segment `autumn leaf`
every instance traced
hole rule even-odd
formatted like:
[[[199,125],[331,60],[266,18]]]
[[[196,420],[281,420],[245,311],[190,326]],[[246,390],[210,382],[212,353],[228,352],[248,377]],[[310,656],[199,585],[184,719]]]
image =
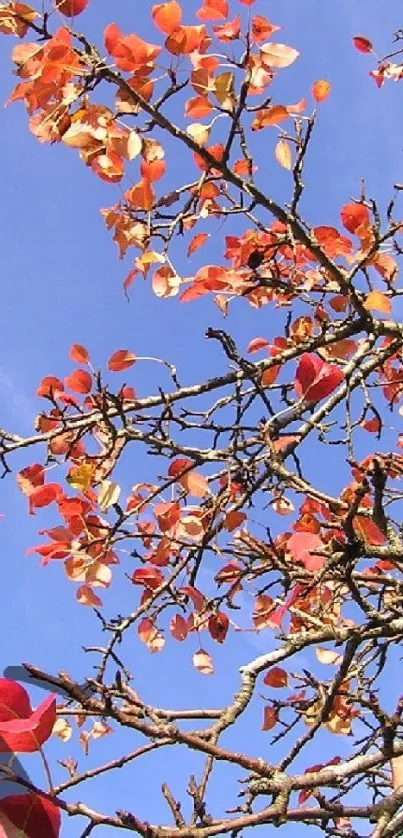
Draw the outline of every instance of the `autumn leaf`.
[[[229,620],[228,615],[220,611],[210,616],[208,623],[208,627],[211,637],[218,642],[222,643],[225,641],[229,627]]]
[[[169,35],[180,25],[182,17],[182,10],[180,5],[174,0],[173,1],[160,4],[154,5],[152,9],[152,18],[156,27],[162,32]]]
[[[102,480],[98,497],[98,504],[102,512],[105,512],[112,506],[118,502],[121,492],[121,487],[117,483],[107,480]]]
[[[355,36],[353,39],[353,44],[357,50],[364,53],[368,53],[373,51],[373,46],[370,40],[365,37],[361,36]]]
[[[91,374],[88,371],[80,369],[75,371],[64,379],[64,383],[66,387],[74,392],[81,394],[87,394],[91,391],[93,382]]]
[[[268,347],[270,343],[266,339],[257,337],[251,340],[248,345],[246,350],[249,355],[255,352],[259,351]]]
[[[278,712],[273,706],[267,705],[264,709],[264,714],[262,728],[263,731],[267,731],[272,729],[277,724],[278,718]]]
[[[260,53],[265,64],[267,66],[275,68],[285,68],[291,65],[295,61],[299,54],[297,50],[283,44],[270,42],[260,47]]]
[[[365,298],[364,302],[364,306],[367,310],[372,311],[378,311],[386,314],[390,314],[392,310],[391,299],[383,293],[379,291],[374,290],[369,293]]]
[[[318,80],[313,84],[312,89],[312,95],[316,102],[320,103],[328,97],[330,93],[331,87],[330,83],[326,80]]]
[[[264,678],[263,683],[267,686],[275,688],[280,688],[288,686],[288,676],[285,670],[279,667],[272,667],[267,673]]]
[[[118,350],[108,359],[107,367],[110,371],[119,372],[127,369],[131,367],[136,361],[136,357],[133,353],[126,349]]]
[[[2,838],[26,838],[58,838],[60,832],[61,820],[60,809],[53,801],[34,793],[30,793],[5,797],[0,800],[0,834]]]
[[[200,233],[195,235],[191,241],[188,247],[187,253],[188,257],[198,250],[202,246],[203,246],[208,239],[210,234],[204,233]]]
[[[357,233],[358,230],[368,228],[370,221],[369,210],[361,203],[351,203],[343,206],[341,212],[341,219],[344,227],[351,233]]]
[[[300,359],[296,374],[295,389],[298,397],[303,398],[307,401],[314,403],[324,398],[333,392],[343,379],[343,374],[341,369],[337,365],[324,362],[315,355],[309,354],[303,354]]]
[[[208,482],[205,476],[195,471],[191,471],[183,475],[179,480],[179,482],[188,493],[196,497],[204,497],[205,495],[210,493]]]
[[[288,170],[292,170],[292,158],[291,149],[289,143],[284,139],[280,139],[277,143],[275,149],[275,157],[280,166]]]
[[[75,361],[80,364],[84,364],[89,363],[89,354],[87,349],[83,345],[79,344],[73,344],[70,349],[69,355],[71,359]]]
[[[172,619],[170,623],[170,630],[172,635],[176,640],[180,641],[184,641],[188,634],[188,627],[187,622],[181,614],[176,614]]]
[[[196,669],[202,674],[206,675],[210,675],[214,674],[214,665],[211,656],[207,651],[201,649],[193,654],[193,664]]]
[[[314,572],[321,569],[325,562],[325,557],[322,555],[315,554],[315,550],[323,551],[325,546],[319,536],[315,533],[303,532],[298,532],[291,536],[287,542],[287,549],[291,554],[293,558],[303,564],[308,571]]]
[[[31,753],[39,750],[51,735],[56,716],[56,701],[54,695],[48,696],[36,709],[32,711],[28,695],[24,688],[12,680],[2,678],[0,682],[0,752]]]

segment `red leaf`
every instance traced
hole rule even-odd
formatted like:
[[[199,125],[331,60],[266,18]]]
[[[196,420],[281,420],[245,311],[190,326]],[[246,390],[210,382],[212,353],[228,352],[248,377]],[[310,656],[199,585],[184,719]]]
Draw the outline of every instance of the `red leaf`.
[[[288,686],[288,676],[285,670],[279,667],[274,667],[269,670],[264,679],[263,683],[268,686],[275,688],[280,688]]]
[[[0,723],[11,719],[15,719],[16,715],[22,718],[27,717],[32,714],[32,710],[28,693],[20,684],[10,679],[4,678],[0,678]]]
[[[0,679],[0,753],[12,752],[19,753],[29,753],[37,751],[50,736],[56,717],[56,700],[54,695],[48,696],[36,710],[32,711],[29,698],[24,688],[14,682],[7,679]]]
[[[74,392],[82,394],[87,394],[91,391],[92,385],[92,376],[88,371],[84,370],[78,369],[70,375],[65,378],[64,382],[66,387]]]
[[[39,464],[33,464],[20,471],[17,475],[16,480],[19,487],[26,496],[29,496],[35,488],[44,484],[45,474],[43,465]]]
[[[263,338],[258,337],[251,340],[246,349],[247,353],[251,354],[266,348],[269,346],[269,342]]]
[[[109,370],[117,372],[125,370],[130,367],[134,364],[136,360],[136,356],[128,350],[122,349],[123,350],[118,350],[109,358],[107,366]]]
[[[387,540],[386,536],[378,526],[372,519],[362,515],[356,515],[353,520],[353,526],[358,536],[368,543],[372,545],[380,546],[384,545]]]
[[[69,355],[71,359],[75,361],[80,364],[85,364],[89,362],[89,354],[87,349],[83,345],[79,344],[73,344],[70,349]]]
[[[188,630],[187,622],[182,615],[178,614],[172,618],[170,625],[170,630],[173,637],[179,641],[183,641],[187,638]]]
[[[357,36],[353,38],[353,44],[357,50],[363,53],[368,53],[373,50],[373,46],[370,40],[362,36]]]
[[[186,586],[179,589],[179,592],[189,597],[192,601],[195,609],[199,612],[203,610],[205,605],[205,599],[202,593],[192,586]]]
[[[40,485],[33,489],[29,496],[29,510],[30,514],[34,514],[33,509],[46,506],[53,502],[58,500],[63,494],[63,491],[60,485],[55,483],[49,483],[51,484]]]
[[[171,462],[167,472],[170,477],[178,477],[191,467],[193,467],[193,461],[188,458],[177,458]]]
[[[170,502],[168,503],[162,503],[155,506],[153,511],[158,523],[160,530],[164,532],[171,529],[178,522],[180,514],[180,508],[178,503],[174,502]]]
[[[264,717],[262,726],[262,730],[265,731],[272,729],[276,724],[278,720],[278,714],[276,709],[269,705],[264,708]]]
[[[58,11],[68,17],[74,17],[80,14],[84,11],[88,4],[89,0],[56,0],[56,4]]]
[[[227,615],[223,612],[218,612],[217,614],[213,614],[209,619],[208,624],[208,628],[211,635],[213,639],[220,643],[224,642],[228,631],[229,625],[229,619]]]
[[[337,365],[325,363],[315,355],[306,353],[301,356],[296,375],[295,388],[298,397],[303,398],[307,401],[312,402],[316,402],[329,395],[340,384],[343,379],[343,374],[341,369]]]
[[[164,577],[161,571],[156,567],[151,566],[137,569],[132,575],[131,580],[134,584],[144,585],[146,587],[152,590],[158,589],[164,580]]]
[[[58,838],[61,824],[60,810],[53,802],[33,793],[19,795],[13,795],[0,800],[0,829],[4,827],[4,837],[10,835],[11,838],[10,823],[20,832],[21,838],[52,838]]]
[[[288,539],[287,545],[287,549],[291,554],[294,559],[302,563],[308,571],[315,571],[321,569],[325,561],[324,556],[315,555],[315,550],[324,550],[324,545],[318,534],[307,532],[297,532]]]

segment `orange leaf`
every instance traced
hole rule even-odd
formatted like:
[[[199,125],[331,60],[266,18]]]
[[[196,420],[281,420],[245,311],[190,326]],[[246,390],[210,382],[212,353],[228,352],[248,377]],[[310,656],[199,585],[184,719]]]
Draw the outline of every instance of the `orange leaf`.
[[[208,482],[204,475],[194,471],[191,471],[181,477],[179,481],[182,487],[190,494],[196,497],[203,497],[207,494],[209,494],[209,489]]]
[[[229,511],[225,517],[223,526],[229,533],[241,526],[246,519],[246,514],[238,510]]]
[[[161,32],[169,35],[180,25],[182,17],[182,10],[180,5],[174,0],[153,6],[152,11],[152,18],[155,25]]]
[[[160,179],[164,176],[166,169],[167,165],[164,160],[156,160],[149,162],[142,160],[140,166],[140,170],[142,177],[144,181],[154,182]]]
[[[154,653],[161,651],[165,644],[165,640],[158,628],[147,618],[143,618],[138,625],[138,633],[139,639],[146,644],[150,652]]]
[[[64,379],[65,386],[74,392],[82,394],[87,394],[91,391],[92,385],[92,376],[88,371],[79,369],[75,371]]]
[[[64,390],[64,385],[61,380],[54,376],[45,376],[41,381],[36,391],[36,395],[44,397],[49,396],[53,398],[57,398]]]
[[[202,118],[208,115],[212,111],[213,107],[209,100],[204,96],[197,96],[191,98],[187,100],[185,108],[185,115],[189,117],[196,118]]]
[[[209,237],[209,234],[205,233],[200,233],[195,235],[191,241],[188,248],[187,253],[188,258],[191,255],[202,246],[203,246]]]
[[[227,0],[204,0],[203,6],[196,12],[196,16],[201,20],[208,20],[227,19],[229,12],[228,4]]]
[[[360,228],[367,228],[370,223],[369,213],[367,208],[361,203],[356,203],[352,204],[347,204],[342,207],[341,214],[341,219],[344,227],[351,233],[355,233]]]
[[[392,309],[390,298],[381,292],[377,291],[371,291],[366,297],[364,303],[364,308],[370,311],[375,310],[386,314],[390,314]]]
[[[77,344],[73,344],[70,349],[69,355],[71,359],[81,364],[85,364],[89,362],[89,354],[87,349],[83,345]]]
[[[265,127],[279,124],[289,117],[289,111],[284,105],[276,105],[269,108],[258,111],[256,117],[251,126],[252,130],[259,130]]]
[[[319,103],[323,101],[328,97],[330,93],[331,87],[330,83],[326,80],[318,80],[313,84],[312,89],[312,95],[315,100]]]
[[[92,590],[88,585],[83,585],[76,591],[76,596],[79,603],[93,607],[102,607],[102,601]]]
[[[132,366],[136,360],[136,356],[128,350],[124,349],[118,350],[109,358],[107,365],[108,369],[111,371],[117,372],[125,370]]]
[[[150,210],[153,205],[155,194],[150,182],[147,180],[142,179],[140,182],[126,191],[125,196],[126,200],[134,206],[140,209],[146,210]]]

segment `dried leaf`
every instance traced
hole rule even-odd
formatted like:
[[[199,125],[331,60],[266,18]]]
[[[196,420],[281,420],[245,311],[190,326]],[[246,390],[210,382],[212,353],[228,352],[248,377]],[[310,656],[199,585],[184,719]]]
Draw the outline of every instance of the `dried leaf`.
[[[291,149],[289,143],[284,139],[280,139],[277,143],[275,149],[275,157],[280,166],[288,170],[292,170],[292,158]]]

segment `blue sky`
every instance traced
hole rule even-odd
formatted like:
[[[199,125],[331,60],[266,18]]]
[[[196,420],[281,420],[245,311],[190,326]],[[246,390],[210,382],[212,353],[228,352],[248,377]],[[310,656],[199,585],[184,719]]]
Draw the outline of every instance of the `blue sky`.
[[[41,146],[28,131],[26,115],[20,104],[0,111],[2,195],[0,206],[2,277],[0,289],[0,363],[1,425],[27,435],[41,404],[33,393],[42,375],[69,373],[68,349],[72,342],[83,342],[89,349],[96,365],[104,363],[113,350],[126,346],[138,354],[162,356],[177,364],[183,383],[195,382],[224,367],[217,347],[203,338],[206,326],[223,326],[221,315],[209,299],[186,305],[154,298],[147,283],[137,279],[127,304],[120,287],[131,262],[121,263],[98,210],[114,204],[118,190],[101,182],[66,147]],[[275,89],[278,101],[298,101],[317,78],[327,78],[332,84],[332,94],[321,110],[307,166],[303,214],[311,223],[337,223],[341,205],[359,193],[360,177],[365,177],[369,193],[385,206],[393,183],[402,180],[401,89],[389,83],[380,92],[368,75],[372,59],[353,50],[351,38],[362,33],[375,42],[381,54],[389,50],[393,32],[403,24],[400,2],[392,0],[385,5],[377,0],[327,0],[287,0],[283,4],[258,0],[255,9],[284,27],[277,39],[298,49],[302,55],[294,67],[281,73]],[[75,604],[73,585],[68,584],[58,563],[41,570],[35,557],[25,557],[26,549],[39,541],[37,533],[51,516],[27,517],[25,503],[11,475],[0,484],[2,567],[2,608],[3,640],[0,663],[3,667],[29,660],[51,671],[62,668],[81,678],[89,668],[80,647],[97,639],[97,625],[91,611]],[[222,648],[214,647],[217,676],[210,680],[191,670],[191,644],[171,644],[158,658],[150,656],[133,635],[132,668],[147,700],[174,705],[183,701],[218,706],[228,701],[238,683],[237,666],[274,643],[268,631],[259,636],[236,635]],[[70,795],[72,800],[84,797],[93,806],[112,811],[115,805],[155,821],[170,822],[158,789],[166,768],[172,778],[172,754],[167,750],[155,777],[155,761],[143,762],[124,783],[118,773],[108,780],[107,792],[100,782]],[[91,0],[87,11],[80,19],[80,26],[99,42],[104,25],[114,18],[124,30],[156,41],[157,37],[149,23],[149,0],[115,0],[114,5],[106,0]],[[240,300],[226,325],[244,350],[251,337],[277,334],[269,307],[257,312]],[[268,154],[266,168],[260,167],[258,180],[276,199],[288,196],[289,177]],[[0,101],[5,101],[13,85],[9,54],[14,43],[11,38],[0,39]],[[261,706],[257,701],[254,730],[250,715],[240,734],[250,751],[268,756],[266,742],[259,734]],[[220,766],[210,800],[215,808],[230,787],[234,801],[235,775]],[[87,767],[119,753],[119,735],[94,744]],[[137,365],[129,381],[144,396],[157,381],[149,365]],[[111,613],[131,606],[133,592],[118,580],[108,600]],[[145,478],[149,465],[140,458],[128,457],[123,478],[130,485]],[[174,794],[183,798],[190,762],[176,758],[172,786]],[[168,143],[169,184],[175,184],[175,167],[183,166],[183,151]],[[222,256],[214,242],[194,257],[194,271],[206,261],[219,262]],[[62,759],[72,748],[49,743],[49,754]],[[345,479],[334,453],[334,487],[337,491]],[[33,461],[31,452],[14,458],[15,471]],[[72,838],[80,833],[76,822],[65,824],[62,837]],[[179,269],[189,273],[185,255],[176,250]],[[348,746],[342,739],[328,745],[342,755]],[[32,757],[24,761],[35,780],[40,778]],[[190,14],[200,4],[194,0],[183,0]],[[192,756],[192,771],[199,772],[201,761]],[[261,150],[265,132],[255,142]],[[36,700],[43,694],[33,689]],[[113,834],[107,827],[100,834]]]

